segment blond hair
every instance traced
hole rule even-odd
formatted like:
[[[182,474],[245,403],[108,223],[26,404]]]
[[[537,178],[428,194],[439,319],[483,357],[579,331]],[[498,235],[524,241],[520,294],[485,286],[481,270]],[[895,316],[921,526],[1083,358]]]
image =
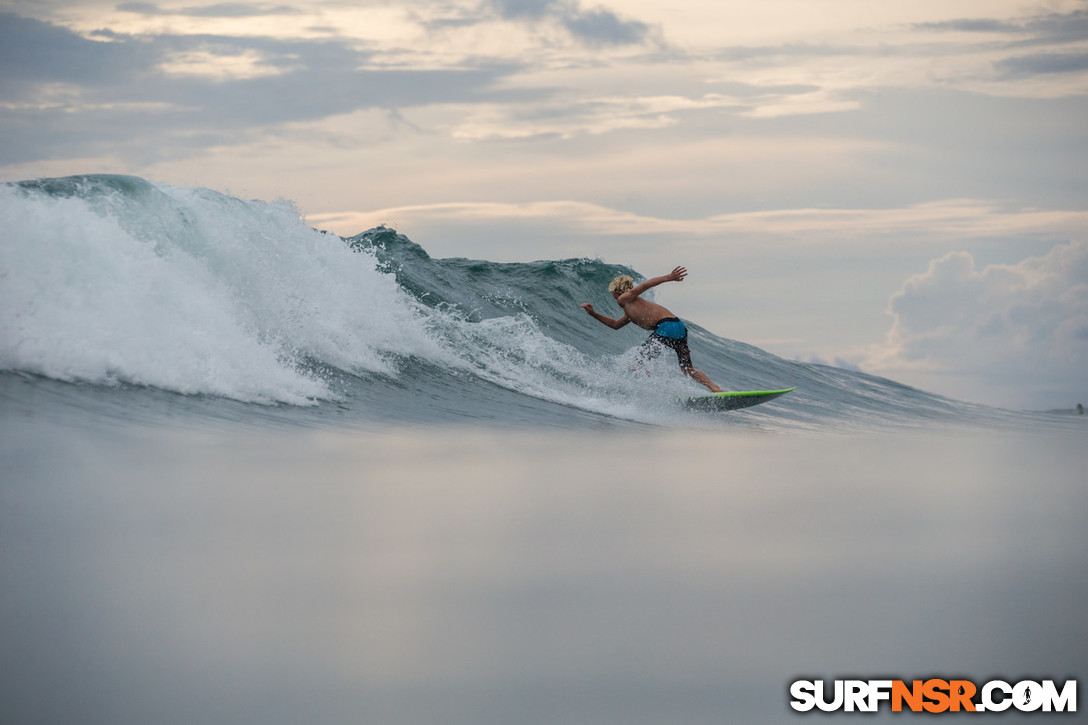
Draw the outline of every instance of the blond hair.
[[[621,275],[614,278],[609,285],[609,292],[613,294],[622,294],[627,291],[632,289],[634,285],[634,280],[629,275]]]

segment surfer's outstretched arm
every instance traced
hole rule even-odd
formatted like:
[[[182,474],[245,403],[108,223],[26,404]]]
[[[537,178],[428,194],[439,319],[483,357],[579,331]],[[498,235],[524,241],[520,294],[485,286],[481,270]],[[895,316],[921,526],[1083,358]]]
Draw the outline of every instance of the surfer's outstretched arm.
[[[600,322],[613,329],[618,330],[630,322],[630,319],[625,313],[621,318],[615,319],[605,316],[595,311],[592,304],[588,303],[584,303],[580,306],[589,314]]]
[[[672,281],[682,281],[687,275],[687,269],[681,266],[678,266],[668,274],[652,278],[645,281],[618,296],[617,301],[621,306],[626,304],[648,290],[665,282]]]

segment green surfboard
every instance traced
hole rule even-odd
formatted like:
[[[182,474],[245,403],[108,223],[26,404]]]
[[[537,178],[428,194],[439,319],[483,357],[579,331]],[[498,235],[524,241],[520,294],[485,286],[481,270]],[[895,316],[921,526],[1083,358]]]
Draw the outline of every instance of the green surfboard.
[[[691,397],[685,400],[685,406],[692,409],[711,411],[724,411],[740,409],[760,404],[774,399],[796,389],[795,386],[787,389],[763,391],[746,391],[724,392]]]

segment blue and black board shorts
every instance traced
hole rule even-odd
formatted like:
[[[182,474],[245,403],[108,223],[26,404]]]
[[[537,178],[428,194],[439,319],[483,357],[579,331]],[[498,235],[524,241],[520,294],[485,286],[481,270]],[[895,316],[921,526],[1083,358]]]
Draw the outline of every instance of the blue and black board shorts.
[[[663,347],[667,347],[675,351],[681,368],[687,370],[693,368],[687,341],[687,330],[682,321],[677,318],[664,318],[656,323],[654,331],[646,341],[640,346],[639,353],[640,357],[647,360],[656,358],[662,351]]]

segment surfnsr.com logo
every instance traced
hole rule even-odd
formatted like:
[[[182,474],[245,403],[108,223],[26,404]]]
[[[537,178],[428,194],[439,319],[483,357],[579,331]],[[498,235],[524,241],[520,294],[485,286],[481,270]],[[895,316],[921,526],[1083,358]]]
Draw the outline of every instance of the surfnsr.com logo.
[[[1052,680],[1024,680],[1014,684],[999,680],[992,680],[979,686],[969,680],[951,680],[935,679],[906,681],[900,680],[871,680],[847,679],[825,684],[824,680],[795,680],[790,687],[790,705],[795,711],[808,712],[817,709],[824,712],[840,711],[866,713],[876,712],[886,702],[893,712],[911,711],[916,713],[1001,712],[1011,709],[1026,712],[1077,712],[1077,680],[1067,680],[1060,687]]]

